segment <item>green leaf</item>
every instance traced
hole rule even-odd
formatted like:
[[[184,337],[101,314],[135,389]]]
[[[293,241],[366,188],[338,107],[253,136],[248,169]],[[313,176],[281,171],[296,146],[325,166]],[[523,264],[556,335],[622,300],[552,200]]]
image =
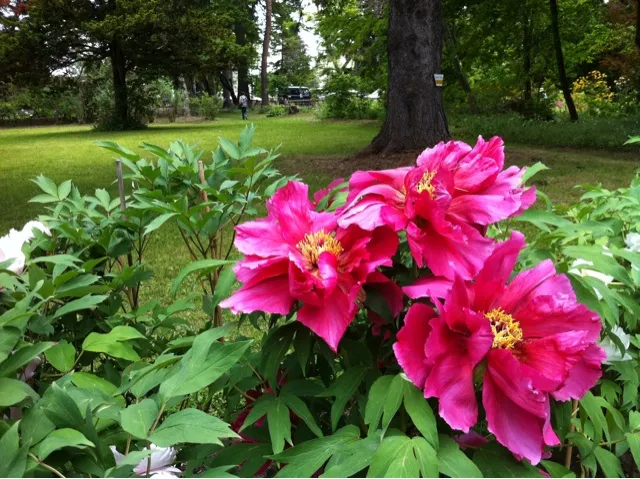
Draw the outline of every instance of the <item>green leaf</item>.
[[[147,437],[149,431],[158,415],[159,409],[155,401],[151,399],[145,399],[139,403],[131,405],[120,411],[121,425],[124,430],[139,439],[143,439]]]
[[[35,401],[39,398],[38,394],[27,384],[25,382],[11,378],[0,378],[0,407],[7,407],[12,406],[21,402],[25,399],[30,397]]]
[[[420,467],[417,459],[414,453],[413,443],[411,439],[405,436],[391,436],[385,438],[373,457],[367,476],[372,478],[383,477],[419,477],[419,471]]]
[[[175,296],[180,286],[187,276],[194,273],[205,274],[226,265],[233,264],[235,261],[230,261],[215,259],[205,259],[203,260],[195,261],[190,263],[184,268],[180,272],[172,284],[171,295]]]
[[[41,257],[33,258],[29,260],[29,264],[42,263],[47,263],[64,266],[73,267],[77,263],[81,261],[80,259],[72,255],[66,254],[59,254],[57,255],[45,256]]]
[[[29,363],[39,355],[54,345],[56,343],[50,342],[39,342],[37,343],[28,345],[19,349],[4,362],[0,366],[0,376],[6,376],[10,375]]]
[[[276,400],[275,396],[272,394],[265,394],[261,396],[254,402],[252,407],[242,425],[240,429],[240,432],[247,428],[266,415],[271,406]]]
[[[412,438],[414,452],[420,468],[423,478],[437,477],[439,476],[438,461],[436,450],[432,447],[426,439],[422,437],[417,436]]]
[[[29,447],[28,443],[21,448],[19,446],[19,437],[18,432],[19,422],[16,422],[0,439],[0,456],[2,460],[0,460],[0,477],[8,478],[19,477],[23,477],[26,467],[26,463]]]
[[[41,174],[39,176],[31,180],[34,183],[39,186],[41,190],[50,195],[57,198],[58,193],[58,189],[54,181],[47,177]]]
[[[133,361],[141,359],[130,345],[123,342],[135,339],[145,339],[145,336],[140,333],[137,329],[129,326],[115,326],[108,334],[94,333],[90,333],[85,339],[82,345],[83,350],[88,351],[102,353],[115,357]]]
[[[280,397],[287,405],[295,415],[302,419],[309,428],[316,436],[321,437],[324,435],[318,426],[312,414],[305,403],[299,398],[291,394],[281,393]]]
[[[144,232],[144,236],[145,236],[161,227],[163,224],[171,218],[177,215],[179,213],[166,213],[160,215],[148,224]]]
[[[215,444],[222,445],[221,438],[238,438],[239,436],[231,430],[229,425],[216,417],[209,415],[202,411],[196,409],[188,408],[168,416],[164,421],[149,437],[150,441],[161,447],[168,447],[180,443]]]
[[[226,333],[229,328],[215,328],[198,335],[194,341],[192,347],[184,356],[177,366],[177,372],[161,384],[159,394],[166,400],[175,396],[190,394],[206,387],[216,380],[232,367],[240,359],[251,344],[251,341],[240,341],[225,343],[215,342]]]
[[[356,426],[350,425],[337,431],[332,435],[310,440],[286,450],[279,454],[270,456],[272,460],[288,464],[277,473],[276,477],[311,477],[333,455],[359,439],[359,431]]]
[[[87,309],[92,309],[109,297],[106,295],[88,295],[67,303],[56,311],[53,318],[57,318],[66,314],[77,311]]]
[[[99,391],[107,395],[112,396],[116,394],[118,388],[106,379],[87,372],[75,372],[70,375],[72,382],[79,388],[91,391]]]
[[[594,441],[599,442],[602,438],[605,430],[608,436],[608,428],[605,417],[594,395],[589,390],[580,401],[580,404],[587,414],[591,421],[594,427],[594,432],[595,434]]]
[[[52,432],[41,442],[35,447],[33,452],[40,460],[44,460],[54,451],[67,447],[72,447],[82,449],[89,447],[94,447],[95,445],[90,441],[80,432],[74,429],[64,428]]]
[[[521,461],[517,461],[509,451],[496,443],[490,443],[480,448],[478,448],[473,457],[473,461],[485,477],[543,477],[537,470],[537,469]]]
[[[637,467],[640,468],[640,433],[626,433],[625,437],[629,445],[629,447]]]
[[[358,366],[347,370],[340,376],[336,380],[322,396],[335,396],[336,398],[331,409],[331,418],[332,430],[336,430],[339,420],[343,417],[346,404],[356,391],[366,374],[366,368],[362,366]]]
[[[83,417],[76,403],[67,392],[54,382],[45,392],[40,404],[43,411],[51,422],[52,421],[58,428],[65,428],[82,429],[84,425]]]
[[[575,473],[574,473],[562,465],[555,462],[543,460],[541,463],[546,470],[552,478],[574,478],[576,477]]]
[[[67,198],[71,191],[72,184],[71,180],[66,180],[58,186],[57,191],[57,196],[59,200],[63,200],[63,199]]]
[[[598,446],[594,451],[596,459],[605,477],[609,478],[616,477],[625,477],[619,460],[613,453],[606,449]]]
[[[231,290],[236,281],[236,277],[234,272],[231,267],[224,267],[221,271],[216,285],[212,303],[212,308],[215,308],[222,301],[228,297]]]
[[[525,184],[534,176],[540,172],[546,170],[550,170],[547,166],[540,162],[538,162],[533,165],[526,167],[525,173],[522,178],[522,183]]]
[[[386,393],[386,398],[383,407],[383,412],[382,425],[383,429],[387,429],[391,421],[399,409],[402,403],[406,381],[405,381],[399,373],[393,379]]]
[[[8,358],[10,354],[15,348],[15,346],[22,335],[21,330],[15,327],[2,327],[0,330],[0,363],[1,363]]]
[[[114,142],[110,141],[100,141],[96,142],[97,147],[98,146],[116,153],[131,161],[136,161],[140,159],[140,156],[131,150]]]
[[[21,438],[23,443],[28,443],[32,446],[39,443],[43,439],[51,432],[55,429],[55,424],[49,420],[41,408],[37,407],[31,407],[26,410],[20,423],[20,430]]]
[[[284,450],[285,440],[292,446],[291,431],[291,425],[289,411],[285,402],[280,398],[277,399],[271,403],[267,413],[267,417],[273,452],[277,454]]]
[[[435,416],[429,404],[422,393],[412,384],[405,385],[404,400],[404,405],[407,412],[415,426],[434,449],[438,449],[439,445],[437,429]]]
[[[221,148],[231,159],[238,160],[241,158],[241,154],[238,148],[234,142],[225,138],[219,137],[219,143]]]
[[[478,468],[459,448],[458,444],[452,439],[444,435],[440,435],[439,440],[440,446],[438,450],[438,460],[440,472],[452,478],[479,478],[484,477]]]
[[[64,373],[70,370],[74,365],[76,357],[76,352],[72,344],[67,343],[64,339],[57,344],[46,351],[45,356],[51,365],[59,371]]]
[[[364,439],[349,443],[334,454],[325,466],[325,471],[320,477],[324,478],[335,477],[335,478],[352,476],[369,466],[381,442],[382,435],[382,431],[379,430]]]

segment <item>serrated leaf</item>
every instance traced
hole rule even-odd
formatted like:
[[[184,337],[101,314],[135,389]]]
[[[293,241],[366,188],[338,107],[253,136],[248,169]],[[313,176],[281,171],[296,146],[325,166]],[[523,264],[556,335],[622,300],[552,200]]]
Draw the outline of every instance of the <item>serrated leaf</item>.
[[[336,380],[322,396],[335,396],[336,398],[331,409],[331,418],[332,430],[336,430],[340,418],[343,417],[345,407],[348,401],[353,395],[366,375],[366,368],[359,366],[347,370],[340,376]]]
[[[606,449],[598,446],[594,451],[594,454],[599,465],[605,477],[609,478],[616,477],[624,477],[620,461],[613,453]]]
[[[321,437],[324,435],[318,426],[311,412],[303,401],[299,398],[291,394],[281,393],[280,398],[284,401],[294,414],[304,421],[309,428],[316,436]]]

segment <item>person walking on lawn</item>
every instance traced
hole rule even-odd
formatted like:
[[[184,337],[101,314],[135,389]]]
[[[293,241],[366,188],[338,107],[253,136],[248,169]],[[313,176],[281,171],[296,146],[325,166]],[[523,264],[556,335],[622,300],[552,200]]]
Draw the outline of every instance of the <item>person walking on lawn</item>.
[[[245,120],[247,119],[247,109],[248,101],[247,96],[243,92],[239,98],[239,102],[242,112],[242,119]]]

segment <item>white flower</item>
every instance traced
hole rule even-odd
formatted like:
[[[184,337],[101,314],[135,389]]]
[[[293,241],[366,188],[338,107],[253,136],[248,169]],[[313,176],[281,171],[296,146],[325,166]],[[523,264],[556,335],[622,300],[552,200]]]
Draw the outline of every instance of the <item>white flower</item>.
[[[183,472],[172,464],[176,461],[177,451],[171,447],[165,448],[156,446],[155,444],[151,444],[150,448],[152,452],[150,453],[151,464],[149,471],[152,477],[156,477],[156,479],[168,479],[178,477]],[[133,468],[133,472],[139,476],[146,476],[148,465],[148,458],[144,458]],[[121,463],[125,456],[118,452],[115,446],[109,446],[112,452],[117,465]]]
[[[597,344],[606,352],[607,356],[605,363],[610,364],[615,361],[627,361],[632,359],[628,352],[630,344],[630,335],[625,332],[621,327],[616,326],[611,329],[611,331],[621,342],[625,349],[624,354],[621,353],[619,347],[607,336]]]
[[[605,285],[609,285],[614,279],[612,276],[601,273],[592,269],[594,265],[591,261],[589,261],[582,259],[576,259],[572,264],[569,273],[584,277],[592,277],[602,281]],[[602,299],[602,296],[597,289],[593,288],[599,301]],[[608,256],[612,255],[609,253],[602,253]]]
[[[50,230],[41,223],[37,221],[29,221],[20,232],[12,228],[6,236],[0,238],[0,263],[9,260],[13,260],[7,268],[11,271],[17,274],[23,273],[26,258],[22,250],[23,245],[35,237],[34,230],[37,229],[50,236]]]
[[[640,253],[640,233],[630,233],[626,235],[625,241],[627,246],[626,250],[631,252]]]

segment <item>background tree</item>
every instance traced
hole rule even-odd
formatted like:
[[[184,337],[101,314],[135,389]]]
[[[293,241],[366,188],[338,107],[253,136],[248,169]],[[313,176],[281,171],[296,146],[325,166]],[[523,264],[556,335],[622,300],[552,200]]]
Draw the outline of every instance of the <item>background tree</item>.
[[[269,105],[269,89],[268,84],[269,80],[268,75],[268,65],[270,42],[272,23],[272,0],[265,0],[266,5],[265,12],[265,26],[263,42],[261,69],[261,91],[262,105],[265,106]]]
[[[565,68],[565,64],[559,27],[558,10],[557,0],[550,0],[549,5],[550,5],[551,21],[554,43],[555,54],[558,67],[558,74],[564,97],[569,113],[571,121],[578,121],[578,116],[577,111],[571,94],[571,90]]]

